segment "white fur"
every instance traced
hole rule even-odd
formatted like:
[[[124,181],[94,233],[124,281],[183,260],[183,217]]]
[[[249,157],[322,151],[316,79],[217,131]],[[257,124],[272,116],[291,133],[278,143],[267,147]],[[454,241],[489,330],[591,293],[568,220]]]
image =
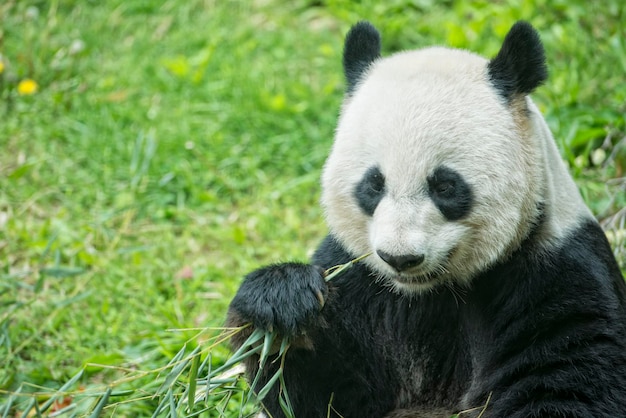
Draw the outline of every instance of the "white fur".
[[[326,163],[322,180],[322,200],[330,230],[354,257],[370,252],[375,253],[365,261],[395,289],[409,293],[427,290],[439,283],[452,280],[466,284],[478,273],[517,249],[530,230],[531,223],[537,216],[537,202],[544,201],[548,218],[542,238],[548,242],[558,242],[581,218],[591,216],[560,158],[552,137],[542,117],[530,99],[525,99],[531,115],[507,105],[488,81],[487,60],[469,52],[444,48],[429,48],[423,50],[404,52],[375,62],[352,96],[346,99],[338,125],[333,149]],[[428,196],[426,179],[440,164],[457,171],[473,189],[473,203],[469,215],[455,222],[447,221]],[[354,190],[366,171],[378,165],[386,179],[386,193],[371,218],[362,212],[354,197]],[[407,273],[398,274],[376,255],[377,249],[392,254],[424,253],[426,257],[423,264]]]

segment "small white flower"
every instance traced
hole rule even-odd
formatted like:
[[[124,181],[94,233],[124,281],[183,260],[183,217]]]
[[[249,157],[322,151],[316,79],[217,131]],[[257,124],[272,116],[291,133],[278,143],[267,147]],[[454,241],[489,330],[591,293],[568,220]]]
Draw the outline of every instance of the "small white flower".
[[[85,47],[86,46],[84,41],[80,39],[77,39],[73,40],[69,48],[69,55],[76,55],[84,51]]]
[[[29,20],[36,20],[39,16],[39,10],[38,8],[34,6],[31,6],[27,8],[25,12],[25,17]]]

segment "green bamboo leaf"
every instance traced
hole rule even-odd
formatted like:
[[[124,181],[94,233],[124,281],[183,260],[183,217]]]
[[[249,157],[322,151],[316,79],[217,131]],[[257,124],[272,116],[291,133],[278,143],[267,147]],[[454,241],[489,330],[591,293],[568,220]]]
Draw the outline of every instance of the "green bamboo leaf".
[[[269,350],[270,350],[276,337],[276,334],[272,332],[266,332],[263,347],[260,354],[259,365],[257,372],[253,381],[250,385],[250,387],[253,391],[256,387],[258,382],[263,373],[262,373],[269,354]],[[249,401],[253,393],[250,391],[246,400]]]
[[[173,394],[172,388],[170,387],[167,394],[167,397],[169,401],[170,413],[170,418],[177,418],[176,404],[175,401]]]
[[[265,332],[257,328],[246,340],[238,350],[221,366],[217,369],[213,370],[209,377],[214,377],[218,375],[224,371],[230,368],[234,365],[240,362],[251,355],[259,352],[262,348],[262,346],[259,346],[252,348],[249,347],[251,346],[259,341],[265,337]]]
[[[23,414],[22,414],[21,418],[26,418],[31,416],[30,413],[31,411],[35,406],[37,402],[36,398],[33,397],[28,405],[24,410]]]
[[[261,390],[258,392],[257,397],[258,400],[261,401],[265,398],[274,385],[279,379],[282,374],[282,368],[279,368],[277,371]]]
[[[186,349],[186,344],[183,345],[183,346],[174,356],[168,363],[165,367],[165,369],[169,369],[170,368],[175,369],[177,365],[184,356]],[[165,387],[165,381],[159,388],[155,394],[155,396],[163,392]],[[170,371],[167,376],[165,380],[167,381],[167,377],[169,377],[172,373],[172,371]]]
[[[157,407],[153,413],[151,418],[155,418],[159,416],[161,412],[165,409],[166,405],[165,406],[166,400],[165,396],[164,398],[162,398]]]
[[[168,364],[168,368],[171,364],[173,366],[171,371],[166,377],[164,381],[154,395],[162,394],[166,389],[171,388],[172,384],[179,378],[183,371],[187,366],[192,358],[195,357],[200,350],[201,346],[197,346],[191,353],[188,357],[182,358],[184,354],[185,346],[179,353],[174,357],[178,359],[176,361],[172,361]]]
[[[62,395],[82,377],[83,373],[82,369],[68,381],[63,385],[41,406],[40,411],[44,412]]]
[[[279,382],[281,389],[279,396],[279,404],[283,412],[287,418],[295,418],[295,414],[288,394],[283,374],[282,373],[279,379]]]
[[[190,371],[188,391],[188,408],[190,412],[193,409],[195,401],[195,395],[196,391],[197,381],[196,381],[200,364],[200,354],[193,357]]]
[[[278,353],[280,357],[284,359],[284,357],[287,351],[290,346],[290,342],[287,338],[283,338],[281,342],[281,345]]]
[[[2,418],[7,418],[11,408],[13,402],[21,391],[22,390],[22,386],[20,385],[16,391],[10,396],[8,400],[3,413]]]
[[[211,386],[209,385],[211,376],[213,376],[212,371],[212,356],[210,352],[209,353],[205,361],[207,362],[207,377],[205,380],[206,384],[206,388],[204,396],[204,399],[207,400],[209,399],[209,394]]]
[[[112,392],[112,387],[108,387],[106,391],[92,412],[89,418],[98,418],[100,415],[103,409],[108,403],[109,398]]]
[[[273,332],[265,332],[263,348],[260,354],[260,361],[259,366],[260,370],[264,366],[268,356],[271,348],[276,337],[276,334]]]
[[[57,410],[47,415],[47,418],[53,418],[57,417],[62,416],[70,418],[76,417],[78,413],[77,408],[77,404],[71,404],[67,406]],[[67,415],[70,411],[74,411],[71,415]]]
[[[218,376],[227,370],[231,368],[245,359],[251,356],[260,352],[263,347],[259,345],[258,347],[250,348],[245,352],[234,358],[233,357],[229,358],[225,364],[214,370],[210,376],[208,376],[208,380]]]
[[[234,357],[240,352],[245,351],[246,348],[256,343],[262,339],[263,338],[265,338],[265,331],[264,331],[260,329],[255,329],[242,345],[236,352],[233,356]]]
[[[289,401],[281,396],[279,396],[279,404],[286,418],[295,418],[295,415]]]
[[[289,397],[288,395],[287,388],[283,373],[281,373],[279,380],[281,390],[279,394],[279,403],[283,411],[287,418],[294,418],[295,414]],[[281,359],[281,371],[284,366],[284,361],[286,353],[289,347],[289,343],[285,337],[282,342],[280,351]]]
[[[349,269],[355,264],[359,262],[372,254],[371,252],[370,252],[348,262],[344,264],[335,266],[330,268],[326,270],[326,274],[325,279],[327,282]]]

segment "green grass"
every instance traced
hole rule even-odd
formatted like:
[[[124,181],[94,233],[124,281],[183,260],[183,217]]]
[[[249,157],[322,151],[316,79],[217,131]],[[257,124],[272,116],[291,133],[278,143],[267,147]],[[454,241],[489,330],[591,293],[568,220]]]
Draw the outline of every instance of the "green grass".
[[[205,341],[193,331],[170,330],[221,326],[230,299],[245,273],[266,262],[307,258],[326,230],[318,203],[320,170],[329,149],[344,86],[340,60],[343,36],[351,24],[366,17],[383,31],[385,52],[436,44],[466,48],[488,55],[495,54],[506,31],[516,19],[528,19],[538,28],[545,43],[550,69],[550,81],[534,95],[549,122],[588,203],[601,219],[618,214],[612,229],[619,230],[619,210],[626,206],[626,43],[626,7],[622,1],[440,2],[431,1],[278,1],[192,0],[26,1],[10,0],[0,3],[0,148],[0,383],[1,391],[52,392],[83,370],[73,389],[100,391],[132,370],[152,371],[166,366],[187,343],[186,354]],[[136,396],[155,394],[164,375],[136,378],[119,386]],[[148,399],[117,406],[115,414],[150,417],[159,400]],[[28,77],[40,86],[34,95],[18,95],[17,84]],[[214,349],[212,363],[221,364],[228,354],[225,348]],[[25,411],[28,398],[16,398],[11,414]],[[623,235],[614,239],[616,249],[626,254]],[[123,400],[115,390],[110,400]]]

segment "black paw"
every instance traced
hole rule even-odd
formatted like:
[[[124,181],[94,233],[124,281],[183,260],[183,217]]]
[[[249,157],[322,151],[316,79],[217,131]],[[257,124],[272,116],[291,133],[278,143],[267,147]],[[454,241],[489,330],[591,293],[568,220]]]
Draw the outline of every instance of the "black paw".
[[[324,270],[319,267],[307,264],[295,263],[285,263],[265,267],[248,274],[230,305],[228,322],[237,326],[252,323],[254,327],[270,331],[276,331],[282,336],[290,338],[302,335],[317,324],[320,319],[320,312],[328,295],[328,290],[324,277]]]

